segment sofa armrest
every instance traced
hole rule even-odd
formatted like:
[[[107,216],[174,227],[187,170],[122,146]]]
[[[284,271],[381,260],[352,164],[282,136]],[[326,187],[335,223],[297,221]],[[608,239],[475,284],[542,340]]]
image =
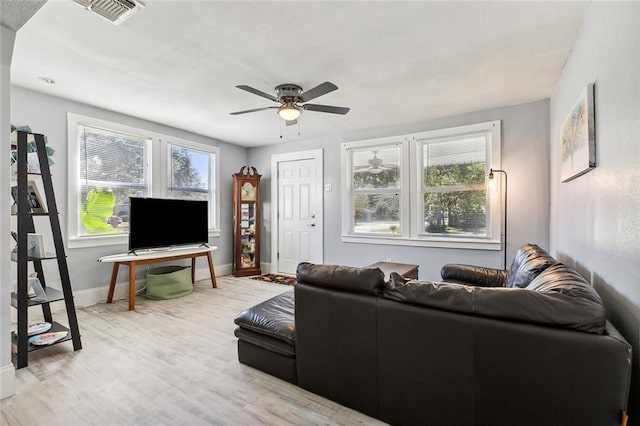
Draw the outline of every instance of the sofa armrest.
[[[504,287],[507,276],[507,271],[498,269],[470,265],[458,264],[445,264],[441,270],[442,281],[481,287]]]
[[[298,283],[306,284],[311,286],[340,291],[376,296],[381,294],[384,287],[385,280],[385,276],[380,268],[362,268],[339,265],[314,264],[309,262],[300,262],[297,267],[296,279]]]

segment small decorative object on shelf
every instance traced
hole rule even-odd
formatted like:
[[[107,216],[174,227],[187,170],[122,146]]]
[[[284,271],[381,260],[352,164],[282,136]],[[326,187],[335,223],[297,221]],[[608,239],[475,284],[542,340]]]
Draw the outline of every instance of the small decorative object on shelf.
[[[243,166],[238,173],[233,174],[233,213],[234,235],[234,255],[233,276],[261,275],[260,263],[260,224],[261,212],[259,184],[261,176],[257,171],[255,167]]]
[[[37,184],[35,180],[30,180],[27,184],[27,192],[28,206],[30,213],[42,214],[46,214],[47,212],[44,201],[41,195]],[[12,197],[16,206],[11,213],[17,213],[18,191],[18,185],[12,186],[11,191]]]
[[[29,125],[17,126],[11,124],[11,145],[14,150],[18,143],[18,132],[25,132],[28,136],[26,147],[28,159],[33,158],[37,161],[37,148],[34,135]],[[53,160],[51,158],[55,152],[53,148],[47,145],[48,141],[46,135],[43,135],[46,155],[47,155],[48,165],[50,166],[54,164]],[[11,165],[17,162],[17,158],[12,155]],[[36,156],[31,156],[28,154],[36,154]],[[39,171],[37,172],[33,171],[33,173],[39,173]]]
[[[68,336],[68,331],[60,331],[58,332],[54,332],[36,335],[29,338],[29,343],[33,345],[40,346],[50,345],[63,339]]]
[[[29,126],[25,125],[21,126],[16,126],[12,124],[11,127],[10,141],[11,145],[11,164],[11,180],[14,181],[17,179],[17,161],[18,153],[17,149],[18,141],[18,132],[22,132],[28,135],[27,142],[25,146],[27,153],[27,173],[36,174],[40,174],[41,170],[34,134]],[[47,139],[46,135],[43,135],[44,138],[45,150],[48,166],[52,166],[54,163],[51,158],[55,152],[53,148],[47,145]]]
[[[31,336],[39,334],[44,333],[51,329],[51,323],[46,322],[43,322],[39,323],[33,324],[28,327],[28,336]]]
[[[42,258],[46,257],[44,246],[44,239],[42,234],[32,233],[27,233],[27,256],[35,258]]]
[[[29,287],[29,293],[28,293],[30,301],[43,303],[48,301],[48,298],[37,275],[37,272],[34,272],[29,275],[28,285]]]

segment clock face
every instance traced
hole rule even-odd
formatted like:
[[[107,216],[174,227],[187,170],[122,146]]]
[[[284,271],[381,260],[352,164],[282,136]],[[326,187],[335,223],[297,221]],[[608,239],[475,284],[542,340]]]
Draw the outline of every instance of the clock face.
[[[251,183],[250,182],[246,182],[242,185],[241,190],[241,200],[244,201],[255,201],[256,197],[256,190],[255,186]]]

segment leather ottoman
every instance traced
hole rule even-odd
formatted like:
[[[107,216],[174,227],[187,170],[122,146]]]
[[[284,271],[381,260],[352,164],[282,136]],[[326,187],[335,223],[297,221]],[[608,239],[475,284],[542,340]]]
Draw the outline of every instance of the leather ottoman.
[[[234,333],[238,340],[238,356],[239,362],[265,372],[293,384],[297,384],[295,341],[294,289],[291,290],[260,303],[245,310],[236,316],[234,323],[238,326]]]

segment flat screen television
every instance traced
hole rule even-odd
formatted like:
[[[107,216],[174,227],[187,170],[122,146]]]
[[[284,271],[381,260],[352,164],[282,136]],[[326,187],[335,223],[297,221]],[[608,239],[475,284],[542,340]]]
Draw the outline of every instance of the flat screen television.
[[[129,210],[129,253],[137,250],[167,248],[189,245],[195,246],[208,244],[208,202],[204,201],[143,197],[130,197]]]

